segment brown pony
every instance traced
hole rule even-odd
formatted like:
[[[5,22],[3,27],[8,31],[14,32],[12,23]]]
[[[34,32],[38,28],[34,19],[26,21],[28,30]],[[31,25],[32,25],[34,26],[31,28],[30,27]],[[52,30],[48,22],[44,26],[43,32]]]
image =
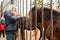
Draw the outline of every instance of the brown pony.
[[[60,24],[60,12],[56,10],[53,10],[53,40],[60,40],[60,26],[59,28]],[[37,26],[38,24],[37,28],[41,30],[40,31],[42,30],[42,7],[36,7],[35,6],[31,8],[29,12],[29,14],[32,14],[32,27],[36,26],[35,25],[35,7],[37,9]],[[51,14],[51,9],[49,8],[45,8],[44,6],[43,10],[44,8],[43,12],[44,10],[44,27],[46,35],[46,36],[48,39],[49,40],[50,40],[50,26]],[[40,25],[40,26],[39,27],[39,25]],[[42,32],[41,33],[42,35]]]

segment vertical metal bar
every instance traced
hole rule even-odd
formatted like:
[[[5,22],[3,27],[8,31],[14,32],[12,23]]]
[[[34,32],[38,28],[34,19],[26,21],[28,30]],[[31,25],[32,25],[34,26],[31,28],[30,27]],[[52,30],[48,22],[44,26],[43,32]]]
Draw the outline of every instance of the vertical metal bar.
[[[32,13],[31,12],[33,11],[30,11],[30,40],[31,40],[31,33],[32,21]],[[30,9],[32,5],[31,6],[31,1],[33,0],[30,0]]]
[[[26,17],[27,15],[27,0],[26,1]],[[27,30],[26,31],[26,40],[27,40]],[[27,18],[26,21],[27,23]],[[27,29],[27,25],[26,28]]]
[[[16,0],[16,4],[17,8],[16,12],[16,16],[18,16],[19,10],[19,1]],[[14,37],[15,39],[13,40],[17,40],[18,39],[19,40],[19,36],[16,37],[16,35]],[[18,29],[19,29],[19,21],[16,22]],[[17,30],[16,33],[18,36],[19,34],[19,30]],[[11,4],[13,4],[13,0],[11,0]],[[18,10],[18,11],[17,12],[17,10]]]
[[[20,1],[20,17],[21,15],[21,0]]]
[[[44,11],[43,4],[43,0],[42,1],[42,26],[44,29]],[[44,38],[44,31],[42,31],[42,40],[46,40]]]
[[[24,0],[23,1],[23,12],[22,10],[23,14],[23,35],[22,40],[26,40],[23,38],[25,37],[24,32]]]
[[[21,0],[20,1],[20,16],[21,14]]]
[[[2,1],[1,3],[1,11],[0,20],[2,16]],[[0,23],[1,25],[1,21]]]
[[[51,10],[51,20],[50,31],[50,36],[51,40],[53,40],[53,15],[52,4],[52,0],[50,0]]]
[[[1,17],[4,16],[3,11],[3,2],[1,2]]]
[[[18,15],[19,13],[19,0],[18,1]],[[19,29],[19,25],[18,23],[18,27]],[[19,24],[19,21],[18,22]]]
[[[19,0],[18,1],[18,15],[19,13]]]
[[[20,16],[21,14],[21,0],[20,1]],[[21,32],[20,34],[20,40],[21,40],[22,36],[21,38]],[[20,23],[20,27],[21,29],[21,23],[20,22],[22,21],[18,22]],[[20,31],[21,31],[22,30],[20,30]]]
[[[18,20],[18,34],[19,35],[19,23],[20,24]],[[19,13],[19,0],[18,1],[18,15]],[[19,40],[19,37],[20,36],[18,36],[18,40]]]
[[[20,1],[20,15],[21,13],[21,0]]]
[[[37,0],[35,0],[35,7],[36,5],[35,10],[35,25],[37,29]],[[35,33],[35,40],[37,40],[36,34],[36,30]]]

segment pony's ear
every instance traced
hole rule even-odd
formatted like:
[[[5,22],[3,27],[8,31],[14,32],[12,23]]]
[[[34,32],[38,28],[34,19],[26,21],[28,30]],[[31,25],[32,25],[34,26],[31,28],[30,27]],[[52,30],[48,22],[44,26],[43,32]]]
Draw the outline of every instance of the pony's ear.
[[[35,5],[34,8],[36,7]]]
[[[34,11],[36,7],[35,5],[33,8],[32,6],[32,11]]]

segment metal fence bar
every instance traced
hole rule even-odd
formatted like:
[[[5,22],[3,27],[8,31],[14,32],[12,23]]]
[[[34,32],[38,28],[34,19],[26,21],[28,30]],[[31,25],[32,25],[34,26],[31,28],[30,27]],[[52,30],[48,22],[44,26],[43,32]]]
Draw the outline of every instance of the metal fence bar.
[[[44,11],[43,4],[43,0],[42,1],[42,27],[44,27]],[[44,38],[44,31],[42,29],[42,40],[46,40]]]
[[[18,1],[18,15],[19,13],[19,0]],[[19,29],[19,25],[18,23],[18,27]],[[18,22],[19,24],[19,21]]]
[[[21,15],[21,0],[20,1],[20,17]],[[20,40],[22,39],[21,34],[20,32]],[[21,23],[20,24],[20,28],[21,28]],[[21,20],[19,21],[21,22]],[[20,30],[20,31],[21,31],[22,30]]]
[[[18,20],[18,34],[19,35],[19,27],[20,27],[19,24],[20,24]],[[18,1],[18,15],[19,13],[19,0]],[[19,40],[19,37],[20,36],[18,36],[18,40]]]
[[[23,33],[22,40],[26,40],[23,38],[25,38],[24,31],[24,17],[23,19]],[[23,1],[23,12],[22,10],[23,14],[23,18],[24,16],[24,0]]]
[[[27,15],[27,0],[26,1],[26,17]],[[26,31],[26,40],[27,40],[27,30]],[[26,29],[27,29],[27,25],[26,24]],[[26,21],[27,23],[27,18]]]
[[[20,1],[20,16],[21,14],[21,0]]]
[[[31,12],[33,11],[30,11],[30,40],[31,40],[31,32],[32,30],[31,31],[32,25],[32,13]],[[31,6],[32,0],[30,0],[30,9],[32,5]]]
[[[53,40],[53,15],[52,4],[53,1],[51,0],[50,1],[51,5],[50,3],[51,7],[51,20],[50,31],[50,36],[51,40]]]
[[[37,29],[37,0],[35,0],[35,7],[36,5],[35,10],[35,25]],[[35,40],[37,40],[36,34],[36,30],[35,33]]]
[[[3,2],[1,2],[1,17],[4,16],[3,11]]]

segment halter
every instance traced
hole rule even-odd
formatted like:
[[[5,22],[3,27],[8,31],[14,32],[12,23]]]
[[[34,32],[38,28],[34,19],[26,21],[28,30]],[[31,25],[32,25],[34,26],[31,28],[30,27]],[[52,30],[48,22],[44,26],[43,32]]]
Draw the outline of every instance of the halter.
[[[36,26],[34,25],[35,26],[31,27],[32,29],[31,30],[35,30],[37,28],[40,30],[40,36],[39,40],[41,39],[42,35],[42,26],[40,24]],[[30,26],[29,24],[28,27],[27,27],[24,29],[30,30]],[[38,28],[38,27],[39,27],[40,28]]]

